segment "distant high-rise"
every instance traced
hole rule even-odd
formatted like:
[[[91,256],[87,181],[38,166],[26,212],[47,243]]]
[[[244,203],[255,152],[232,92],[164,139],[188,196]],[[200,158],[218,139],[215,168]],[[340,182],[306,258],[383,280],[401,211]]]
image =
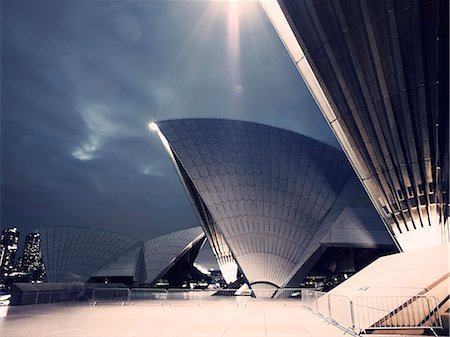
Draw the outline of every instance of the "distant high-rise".
[[[7,228],[3,230],[0,236],[0,268],[1,276],[6,276],[14,270],[14,263],[18,246],[19,240],[19,230],[15,227]]]
[[[29,233],[26,238],[24,247],[23,254],[18,264],[18,268],[22,271],[27,272],[33,272],[33,279],[37,280],[41,280],[45,273],[45,267],[43,261],[41,247],[41,239],[39,233]]]

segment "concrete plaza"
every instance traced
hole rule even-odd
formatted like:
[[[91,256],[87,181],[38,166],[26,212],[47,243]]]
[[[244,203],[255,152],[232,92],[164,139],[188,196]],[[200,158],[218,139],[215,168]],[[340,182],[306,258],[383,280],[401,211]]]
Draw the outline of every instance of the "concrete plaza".
[[[79,337],[83,336],[96,337],[141,337],[145,336],[172,337],[214,337],[218,336],[235,337],[275,337],[308,336],[337,336],[344,335],[344,331],[312,313],[297,303],[287,303],[248,301],[239,303],[233,299],[199,303],[176,301],[161,304],[153,302],[137,305],[103,304],[94,306],[87,304],[46,304],[11,307],[0,307],[0,337]]]

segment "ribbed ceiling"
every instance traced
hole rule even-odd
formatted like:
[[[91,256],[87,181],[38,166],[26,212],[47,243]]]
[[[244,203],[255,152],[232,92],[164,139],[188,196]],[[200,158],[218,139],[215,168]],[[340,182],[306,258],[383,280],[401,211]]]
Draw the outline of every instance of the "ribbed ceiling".
[[[385,222],[390,225],[403,249],[407,250],[449,241],[448,217],[449,213],[449,67],[449,0],[410,1],[352,0],[280,0],[279,3],[318,82],[320,89],[315,86],[306,71],[302,60],[298,61],[299,70],[309,82],[312,93],[318,97],[324,92],[333,113],[328,113],[328,107],[323,104],[321,108]]]

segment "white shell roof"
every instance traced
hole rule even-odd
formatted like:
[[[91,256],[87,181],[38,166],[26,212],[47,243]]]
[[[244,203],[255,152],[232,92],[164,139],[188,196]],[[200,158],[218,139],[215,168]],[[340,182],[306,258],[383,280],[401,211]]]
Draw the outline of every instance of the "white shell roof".
[[[61,226],[40,228],[41,242],[44,261],[46,268],[48,282],[85,282],[92,276],[137,276],[139,265],[143,265],[146,272],[146,282],[150,283],[163,272],[168,270],[176,261],[196,243],[205,237],[203,230],[199,226],[170,233],[145,242],[121,234],[93,228]]]
[[[44,262],[46,267],[47,277],[48,282],[70,282],[74,281],[85,282],[100,269],[119,256],[125,254],[134,248],[142,244],[141,241],[116,233],[93,228],[56,226],[54,227],[45,227],[40,229],[41,237],[41,244]]]
[[[144,261],[146,273],[146,283],[151,283],[156,280],[156,278],[171,267],[177,260],[181,256],[190,249],[200,240],[204,239],[205,235],[201,227],[199,226],[170,233],[148,241],[144,243]]]
[[[174,154],[183,167],[214,219],[214,224],[223,235],[239,266],[250,283],[259,282],[283,287],[300,267],[299,263],[305,260],[304,251],[318,231],[325,217],[335,203],[344,186],[351,179],[356,179],[343,153],[328,145],[297,133],[256,123],[216,119],[184,119],[158,122],[159,129],[166,138]],[[379,227],[382,221],[376,220]]]

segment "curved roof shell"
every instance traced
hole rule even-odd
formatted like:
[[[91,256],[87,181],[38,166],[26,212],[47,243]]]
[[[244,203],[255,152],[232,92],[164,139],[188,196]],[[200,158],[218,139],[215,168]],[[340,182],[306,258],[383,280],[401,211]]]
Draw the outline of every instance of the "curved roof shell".
[[[121,234],[94,228],[59,226],[54,227],[44,227],[40,229],[42,253],[46,269],[48,282],[85,282],[91,277],[132,276],[138,282],[153,283],[166,272],[186,253],[197,244],[206,238],[200,226],[186,229],[167,234],[145,242]],[[198,252],[196,250],[194,258]]]
[[[341,192],[350,181],[355,182],[355,175],[342,152],[326,144],[290,131],[255,123],[216,119],[185,119],[158,122],[159,130],[166,139],[175,158],[175,164],[182,166],[179,170],[185,171],[184,180],[189,179],[185,186],[192,185],[195,190],[187,193],[196,193],[206,207],[211,216],[211,221],[205,225],[213,227],[223,236],[233,255],[248,281],[253,284],[262,283],[279,287],[285,286],[310,255],[305,253],[312,242],[318,241],[317,233],[325,230],[320,228],[333,206],[344,207],[336,202]],[[384,230],[376,218],[378,228]],[[328,220],[328,229],[334,224]],[[364,207],[371,207],[367,200]]]
[[[407,251],[450,242],[449,126],[449,38],[449,0],[421,1],[379,1],[335,0],[291,1],[279,0],[262,3],[294,61],[347,155],[377,210],[403,250]]]
[[[146,273],[146,283],[152,283],[156,281],[168,270],[176,263],[178,259],[186,253],[198,243],[202,240],[201,245],[206,238],[201,226],[196,227],[190,228],[170,233],[145,242],[143,247],[144,255],[144,262]]]
[[[116,233],[93,228],[56,226],[54,227],[45,227],[40,229],[42,253],[46,268],[47,278],[48,282],[70,282],[74,281],[85,282],[103,267],[118,257],[127,253],[142,244],[141,241]]]

